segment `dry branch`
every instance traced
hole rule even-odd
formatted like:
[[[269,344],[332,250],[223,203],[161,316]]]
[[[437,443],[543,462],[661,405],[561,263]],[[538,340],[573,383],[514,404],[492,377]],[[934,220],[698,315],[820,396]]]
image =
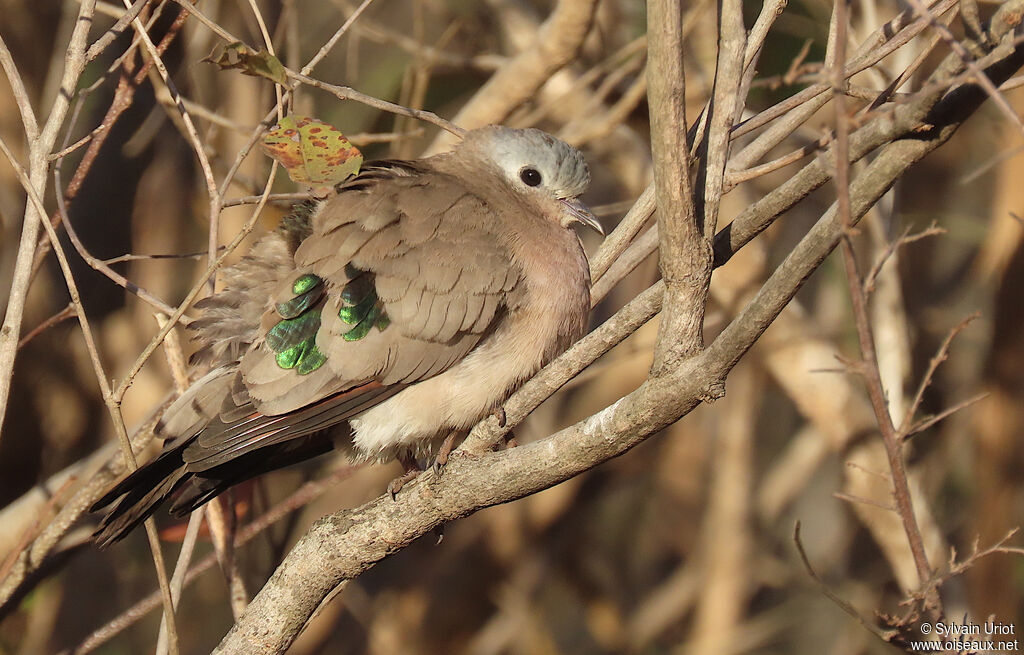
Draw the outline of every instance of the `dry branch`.
[[[705,237],[691,182],[688,135],[681,127],[687,125],[685,102],[685,73],[683,65],[682,7],[672,0],[652,0],[648,5],[648,26],[650,61],[648,68],[649,102],[659,234],[659,262],[666,289],[665,311],[659,326],[659,333],[652,374],[662,375],[703,348],[703,320],[711,269],[710,243]],[[732,104],[728,109],[731,121]]]

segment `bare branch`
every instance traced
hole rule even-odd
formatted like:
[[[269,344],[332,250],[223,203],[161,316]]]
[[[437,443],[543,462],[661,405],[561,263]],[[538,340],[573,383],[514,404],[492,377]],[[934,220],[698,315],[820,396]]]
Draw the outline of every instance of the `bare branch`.
[[[597,282],[608,270],[613,263],[626,249],[654,213],[656,205],[656,194],[652,183],[645,190],[617,226],[615,230],[603,241],[599,250],[590,260],[592,281]]]
[[[660,376],[703,348],[702,326],[711,268],[710,244],[705,239],[698,217],[689,171],[687,132],[679,127],[687,124],[685,106],[685,75],[683,66],[682,7],[672,0],[651,0],[648,4],[648,27],[650,58],[648,69],[650,118],[660,241],[660,267],[666,286],[665,310],[661,320],[652,373]]]
[[[304,84],[327,91],[339,99],[344,100],[353,100],[390,113],[415,118],[438,126],[454,135],[461,136],[466,131],[455,123],[446,120],[429,111],[409,108],[375,98],[359,92],[349,87],[329,84],[291,71],[287,71],[288,76]]]
[[[966,328],[972,321],[980,316],[976,313],[962,320],[950,330],[937,352],[929,362],[929,366],[921,381],[920,385],[899,426],[899,431],[903,439],[910,434],[913,418],[917,412],[923,399],[924,393],[931,383],[938,368],[946,359],[952,342],[960,332]]]
[[[940,412],[934,416],[927,417],[911,425],[907,430],[904,439],[924,431],[941,421],[959,411],[974,404],[987,397],[990,394],[984,393],[975,396],[959,403]]]
[[[906,245],[928,237],[947,233],[945,229],[939,227],[935,223],[918,233],[910,234],[909,228],[896,240],[888,244],[885,250],[872,267],[865,279],[864,284],[864,291],[869,294],[874,290],[876,280],[883,266],[897,250]]]
[[[897,631],[882,631],[871,621],[862,615],[852,605],[830,589],[821,579],[814,570],[808,558],[800,537],[800,522],[796,521],[793,538],[807,573],[818,586],[822,593],[840,608],[870,632],[874,634],[883,641],[889,642]]]

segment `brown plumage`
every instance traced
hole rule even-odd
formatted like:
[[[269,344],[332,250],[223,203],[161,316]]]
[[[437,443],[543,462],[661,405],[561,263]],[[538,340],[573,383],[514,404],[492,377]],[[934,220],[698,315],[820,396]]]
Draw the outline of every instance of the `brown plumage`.
[[[213,367],[167,410],[158,432],[168,439],[160,456],[123,480],[94,505],[94,510],[118,501],[102,520],[96,538],[102,546],[120,538],[174,494],[171,513],[184,514],[245,479],[340,447],[358,460],[430,456],[447,434],[468,428],[499,406],[516,387],[583,334],[589,311],[589,268],[572,222],[601,227],[577,200],[590,178],[579,152],[541,131],[490,127],[472,131],[453,152],[415,161],[387,161],[369,165],[328,200],[299,211],[254,246],[248,256],[222,274],[223,291],[197,304],[203,314],[194,324],[200,348],[193,359]]]

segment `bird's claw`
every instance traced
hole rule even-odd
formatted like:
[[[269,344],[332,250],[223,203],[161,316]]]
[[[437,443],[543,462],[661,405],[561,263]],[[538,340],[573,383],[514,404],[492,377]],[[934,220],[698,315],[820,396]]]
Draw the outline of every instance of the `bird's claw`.
[[[455,440],[458,436],[458,432],[452,432],[443,441],[434,460],[433,466],[433,470],[436,477],[440,477],[448,461],[454,445]]]
[[[387,490],[393,501],[395,500],[397,495],[406,484],[416,478],[420,471],[416,470],[409,470],[402,475],[392,480],[387,486]]]
[[[422,470],[414,457],[407,453],[400,453],[397,458],[403,468],[403,474],[390,482],[386,488],[393,501],[404,486],[407,483],[414,479]]]

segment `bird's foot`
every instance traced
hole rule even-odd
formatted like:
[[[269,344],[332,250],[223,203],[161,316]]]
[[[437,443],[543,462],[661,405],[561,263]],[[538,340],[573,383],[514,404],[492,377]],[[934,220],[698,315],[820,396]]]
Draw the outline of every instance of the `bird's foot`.
[[[415,458],[407,454],[401,454],[396,457],[403,467],[404,474],[392,480],[387,486],[387,490],[393,501],[395,500],[396,496],[406,484],[416,478],[422,470],[419,466]]]
[[[507,415],[505,410],[503,406],[499,406],[493,410],[492,414],[497,418],[499,427],[504,428],[507,423]]]
[[[440,477],[448,461],[459,432],[452,432],[443,441],[433,463],[433,469],[435,476]]]
[[[414,471],[408,471],[402,475],[392,480],[387,486],[387,490],[392,499],[395,500],[397,495],[406,484],[416,478],[421,471],[418,470]]]

